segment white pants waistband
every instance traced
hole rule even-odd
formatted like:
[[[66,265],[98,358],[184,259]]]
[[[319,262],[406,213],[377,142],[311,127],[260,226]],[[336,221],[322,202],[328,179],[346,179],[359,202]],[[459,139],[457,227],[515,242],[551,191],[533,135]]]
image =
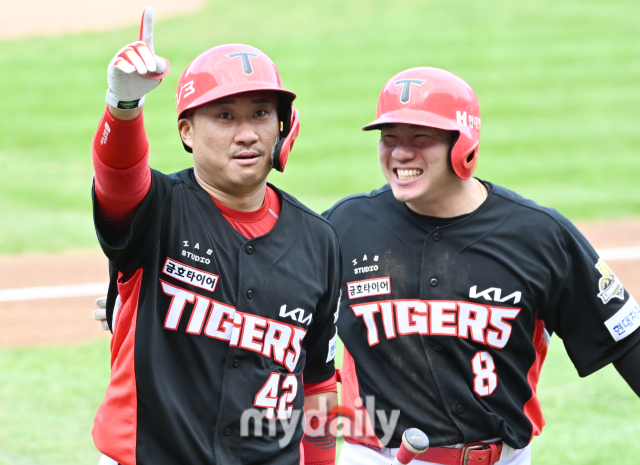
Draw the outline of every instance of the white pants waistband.
[[[338,465],[390,465],[395,457],[399,449],[395,448],[383,448],[379,451],[367,447],[359,444],[355,444],[344,442],[341,448]],[[495,465],[531,465],[531,445],[524,448],[516,450],[504,444],[500,460]],[[436,463],[417,460],[412,460],[411,465],[442,465]]]

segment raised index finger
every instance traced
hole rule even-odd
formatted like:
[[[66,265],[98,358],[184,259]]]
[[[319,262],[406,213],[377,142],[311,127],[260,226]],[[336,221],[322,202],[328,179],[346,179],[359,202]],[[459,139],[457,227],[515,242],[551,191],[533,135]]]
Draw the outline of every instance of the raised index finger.
[[[155,55],[153,43],[153,30],[154,12],[151,7],[147,7],[144,11],[142,17],[141,23],[140,34],[139,39],[145,42],[149,48],[151,52]]]

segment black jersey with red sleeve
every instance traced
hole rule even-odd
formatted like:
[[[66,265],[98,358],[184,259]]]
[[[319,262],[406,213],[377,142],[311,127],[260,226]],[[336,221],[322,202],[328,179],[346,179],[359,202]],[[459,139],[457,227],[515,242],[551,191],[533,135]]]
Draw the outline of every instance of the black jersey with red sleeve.
[[[287,194],[273,187],[281,202],[280,216],[269,233],[249,240],[234,229],[196,181],[192,168],[169,176],[152,170],[150,190],[136,211],[131,223],[123,230],[115,231],[100,216],[94,202],[94,218],[101,247],[118,273],[118,296],[112,320],[111,377],[105,398],[97,414],[93,434],[95,443],[102,453],[123,464],[189,463],[194,464],[300,464],[304,397],[303,382],[320,383],[334,376],[334,359],[337,334],[336,324],[341,268],[338,240],[331,225]]]
[[[524,448],[542,429],[544,421],[535,390],[552,333],[560,336],[578,373],[585,377],[622,356],[640,341],[640,307],[579,231],[557,211],[545,208],[506,189],[487,183],[490,195],[476,211],[435,227],[395,199],[388,185],[370,194],[346,198],[324,214],[338,232],[343,261],[342,297],[338,327],[346,349],[342,377],[342,399],[345,409],[356,409],[370,396],[365,417],[374,424],[375,435],[354,435],[346,440],[380,446],[384,433],[378,411],[388,423],[395,409],[401,414],[387,447],[399,447],[403,431],[411,426],[424,430],[433,446],[445,446],[499,438],[515,449]]]

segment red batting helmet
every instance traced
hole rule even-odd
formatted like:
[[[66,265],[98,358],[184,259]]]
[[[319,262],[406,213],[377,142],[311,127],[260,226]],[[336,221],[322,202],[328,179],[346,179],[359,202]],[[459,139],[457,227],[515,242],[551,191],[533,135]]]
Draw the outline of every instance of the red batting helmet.
[[[299,130],[298,111],[293,109],[292,103],[297,94],[283,88],[279,73],[274,63],[261,51],[251,46],[234,44],[215,47],[206,51],[194,59],[187,67],[181,76],[177,86],[176,103],[178,119],[184,118],[188,111],[217,99],[240,93],[258,91],[274,91],[278,99],[278,116],[283,125],[280,134],[272,149],[272,166],[279,171],[283,171],[289,154]],[[191,148],[185,145],[185,149],[191,153]]]
[[[452,148],[450,156],[453,169],[457,176],[463,179],[469,179],[477,167],[480,133],[480,112],[478,100],[474,92],[467,83],[450,72],[436,68],[420,67],[403,71],[390,79],[381,92],[378,103],[376,120],[363,127],[363,131],[380,128],[383,124],[400,123],[431,127],[458,132],[459,136]]]

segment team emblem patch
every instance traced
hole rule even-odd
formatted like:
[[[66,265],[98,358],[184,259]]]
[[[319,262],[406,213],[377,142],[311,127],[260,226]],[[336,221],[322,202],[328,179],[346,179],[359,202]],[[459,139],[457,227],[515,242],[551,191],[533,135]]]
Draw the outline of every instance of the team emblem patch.
[[[604,304],[606,304],[613,298],[617,298],[624,301],[624,287],[620,281],[609,267],[605,263],[602,259],[599,259],[595,266],[602,276],[598,282],[599,293],[596,295],[601,299]]]

